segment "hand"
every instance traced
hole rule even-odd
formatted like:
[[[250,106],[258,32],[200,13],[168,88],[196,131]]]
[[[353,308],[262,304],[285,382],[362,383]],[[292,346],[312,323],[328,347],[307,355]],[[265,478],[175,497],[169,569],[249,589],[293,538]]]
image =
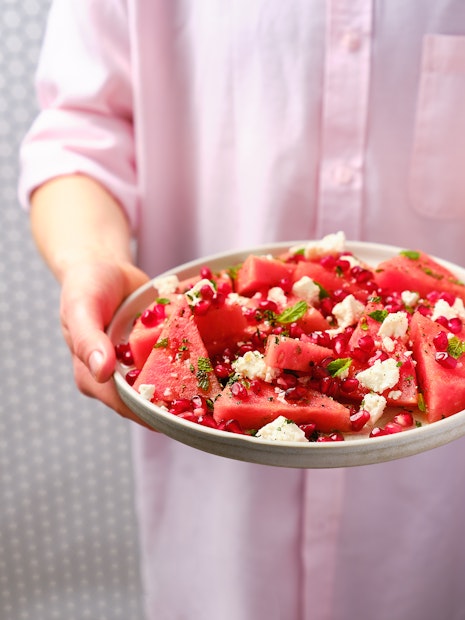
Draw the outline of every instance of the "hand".
[[[119,397],[112,377],[116,361],[114,347],[105,331],[119,305],[129,294],[148,280],[148,276],[129,262],[121,263],[98,259],[78,263],[69,267],[63,277],[60,312],[63,334],[71,352],[76,385],[83,394],[98,399],[121,415],[144,426],[148,426],[128,409]]]

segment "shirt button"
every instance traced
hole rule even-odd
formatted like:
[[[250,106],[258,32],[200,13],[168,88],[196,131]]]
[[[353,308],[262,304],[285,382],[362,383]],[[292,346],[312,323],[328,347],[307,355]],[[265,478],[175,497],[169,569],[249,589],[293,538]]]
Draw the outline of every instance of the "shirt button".
[[[336,184],[341,186],[344,185],[349,185],[354,179],[354,170],[350,167],[344,164],[339,164],[334,170],[333,178]]]
[[[358,32],[354,31],[347,31],[342,35],[341,40],[341,46],[347,50],[345,51],[352,52],[358,51],[361,46],[362,42],[361,36]]]

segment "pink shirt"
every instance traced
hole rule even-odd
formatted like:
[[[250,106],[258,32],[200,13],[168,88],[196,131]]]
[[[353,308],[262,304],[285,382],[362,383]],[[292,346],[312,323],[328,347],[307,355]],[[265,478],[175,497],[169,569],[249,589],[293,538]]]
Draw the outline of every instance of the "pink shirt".
[[[55,1],[38,76],[38,90],[43,110],[23,145],[20,193],[24,205],[31,189],[50,177],[76,171],[86,172],[106,184],[126,208],[138,238],[140,263],[152,275],[196,256],[283,239],[311,238],[344,229],[348,237],[419,248],[464,264],[465,136],[465,4],[450,0],[287,0],[176,1],[150,0],[83,0],[73,3]],[[410,620],[465,617],[463,524],[465,520],[465,493],[461,475],[465,468],[465,443],[461,440],[426,454],[386,464],[343,470],[299,471],[254,466],[204,454],[157,435],[134,430],[137,495],[148,618],[160,620],[351,620],[355,618]]]

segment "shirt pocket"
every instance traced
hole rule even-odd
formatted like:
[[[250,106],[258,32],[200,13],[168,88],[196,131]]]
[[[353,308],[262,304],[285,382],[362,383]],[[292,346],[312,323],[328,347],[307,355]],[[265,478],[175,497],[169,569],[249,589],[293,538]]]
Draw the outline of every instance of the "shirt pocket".
[[[422,214],[430,217],[451,218],[465,217],[465,36],[425,35],[423,42],[422,59],[410,175],[410,195],[413,208]]]

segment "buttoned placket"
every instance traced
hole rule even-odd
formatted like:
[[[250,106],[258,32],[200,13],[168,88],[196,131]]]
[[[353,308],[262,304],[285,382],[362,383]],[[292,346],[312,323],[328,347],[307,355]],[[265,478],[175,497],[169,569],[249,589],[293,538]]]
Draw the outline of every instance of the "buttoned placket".
[[[371,51],[372,9],[372,0],[327,0],[327,27],[322,109],[322,133],[316,231],[318,237],[343,229],[349,239],[360,239],[362,231],[363,182],[364,155],[367,125]]]
[[[327,24],[322,121],[322,137],[316,233],[320,236],[343,229],[348,238],[360,239],[362,230],[363,182],[364,152],[367,126],[371,50],[372,0],[327,0]],[[337,557],[341,521],[343,516],[345,469],[330,469],[316,472],[310,470],[304,473],[303,489],[302,540],[302,620],[331,620],[336,583]]]

